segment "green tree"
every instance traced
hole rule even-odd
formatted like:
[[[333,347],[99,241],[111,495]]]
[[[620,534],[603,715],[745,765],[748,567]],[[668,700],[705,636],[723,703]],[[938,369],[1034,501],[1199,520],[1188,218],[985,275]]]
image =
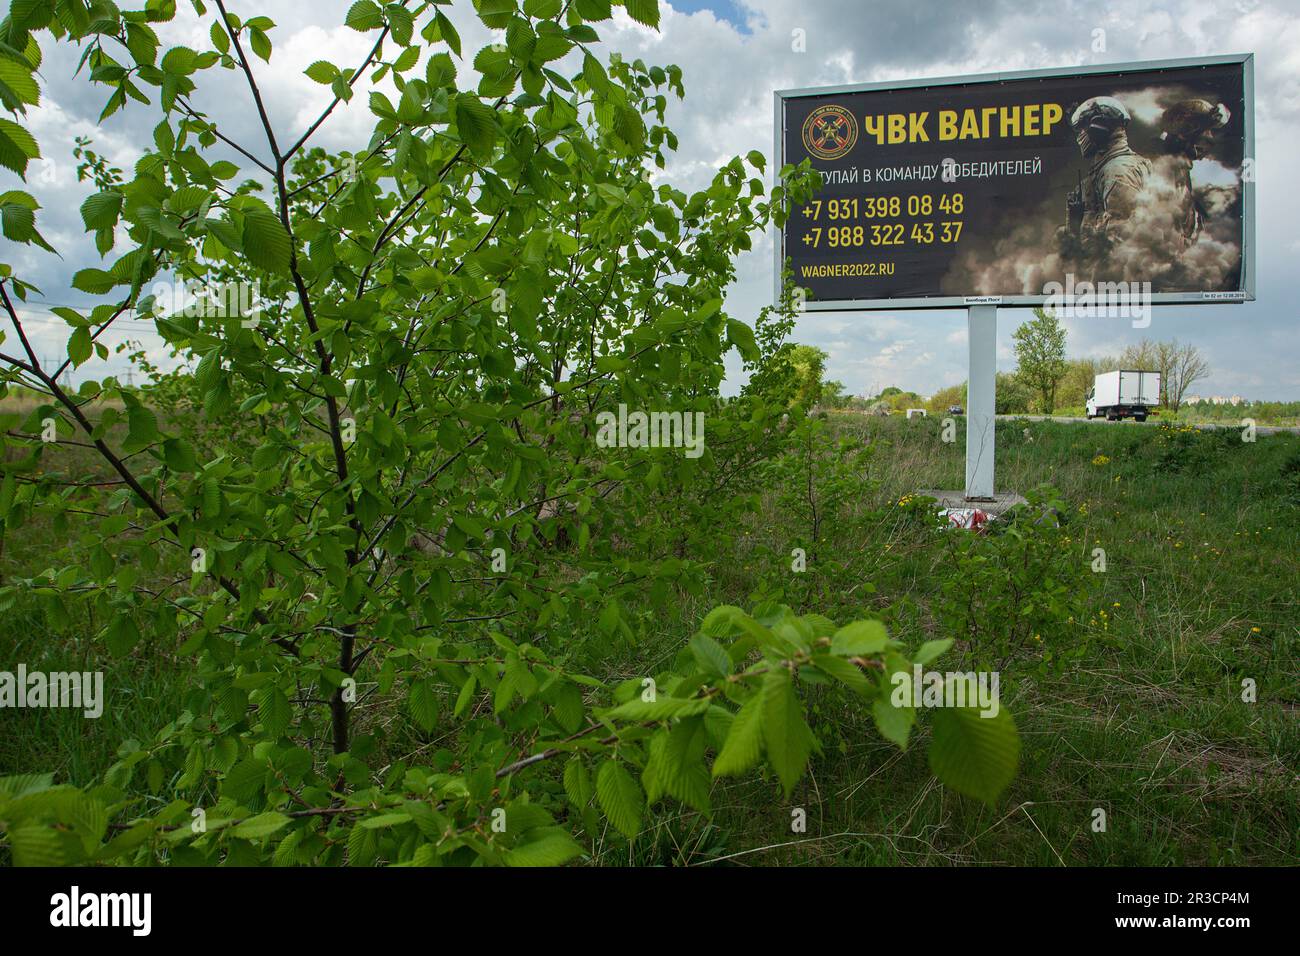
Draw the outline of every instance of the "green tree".
[[[1019,375],[1015,373],[997,372],[995,378],[995,414],[1003,415],[1029,414],[1035,395]]]
[[[160,641],[177,644],[198,677],[184,711],[149,740],[128,742],[98,788],[79,792],[41,775],[0,778],[0,827],[15,862],[559,864],[582,854],[606,827],[635,840],[648,807],[667,798],[707,812],[713,778],[767,767],[788,795],[816,749],[798,688],[830,679],[866,703],[885,738],[905,747],[915,713],[890,701],[887,677],[945,649],[908,653],[875,621],[835,624],[776,605],[715,609],[671,666],[621,681],[602,661],[646,626],[625,610],[630,596],[695,590],[704,572],[682,531],[662,518],[689,499],[714,528],[728,515],[720,474],[777,431],[761,393],[731,406],[718,398],[725,353],[735,347],[749,364],[766,355],[752,328],[721,309],[737,257],[815,183],[809,168],[783,170],[769,193],[758,152],[727,161],[705,190],[689,195],[648,175],[677,144],[663,120],[669,94],[684,95],[680,70],[600,55],[596,27],[612,10],[596,0],[476,3],[481,26],[505,33],[460,69],[461,35],[443,6],[357,1],[345,22],[374,41],[360,64],[312,63],[305,72],[333,98],[304,130],[275,129],[253,60],[272,58],[272,20],[236,17],[216,0],[201,47],[161,49],[153,26],[171,19],[175,5],[151,1],[136,11],[72,0],[16,4],[0,28],[0,101],[20,121],[36,99],[42,40],[79,43],[89,82],[106,92],[104,116],[144,103],[157,117],[152,146],[121,182],[106,175],[80,212],[105,266],[78,271],[72,285],[100,303],[56,313],[68,324],[67,359],[53,368],[32,350],[17,305],[34,290],[9,264],[0,265],[0,301],[18,340],[0,339],[3,381],[41,396],[29,416],[5,416],[0,518],[9,532],[39,518],[80,533],[61,566],[0,587],[0,606],[36,600],[53,626],[93,620],[96,652],[146,654]],[[146,316],[196,371],[143,391],[87,375],[108,353],[99,337],[123,316]],[[936,727],[935,771],[954,788],[991,802],[1011,778],[1018,746],[1011,723],[979,725],[983,761],[955,757],[963,714]],[[621,406],[703,417],[711,429],[695,449],[600,444],[596,418]],[[240,78],[261,138],[239,144],[197,109],[196,87],[218,66]],[[368,91],[372,134],[341,156],[311,148],[312,136],[371,80],[387,75],[401,94]],[[44,481],[71,439],[94,447],[114,480]],[[4,195],[5,235],[45,249],[29,194]],[[40,148],[21,122],[0,122],[1,161],[21,176]],[[627,14],[653,28],[659,21],[654,0],[626,1]],[[401,731],[423,742],[408,753],[386,753],[385,740]],[[257,310],[230,307],[229,288],[256,289]],[[209,296],[198,308],[173,286],[187,280]],[[69,365],[88,376],[75,393],[59,382]],[[191,828],[192,807],[206,810],[207,831]]]
[[[1018,365],[1017,374],[1026,385],[1036,393],[1038,408],[1042,413],[1050,415],[1054,411],[1058,386],[1067,371],[1065,344],[1066,332],[1052,312],[1035,307],[1035,318],[1021,325],[1013,334]]]
[[[1165,393],[1164,402],[1174,413],[1179,410],[1189,389],[1193,383],[1209,375],[1210,369],[1208,361],[1195,346],[1188,344],[1180,345],[1173,339],[1162,353],[1162,389]]]
[[[904,412],[910,408],[924,407],[925,402],[918,393],[911,391],[904,391],[900,389],[893,389],[887,396],[882,392],[882,397],[894,412]]]
[[[1085,405],[1087,393],[1093,386],[1096,374],[1105,368],[1106,359],[1083,358],[1067,360],[1067,369],[1058,386],[1056,398],[1056,406],[1066,408],[1081,408]]]
[[[949,386],[936,391],[925,404],[930,414],[937,415],[946,414],[948,408],[954,405],[960,406],[964,409],[967,402],[967,393],[966,382],[958,385]]]
[[[821,405],[830,408],[844,408],[851,402],[852,396],[846,394],[844,384],[836,379],[823,382],[822,388]]]
[[[1144,339],[1127,347],[1114,367],[1119,368],[1156,371],[1161,374],[1160,403],[1171,411],[1178,412],[1191,385],[1209,374],[1209,363],[1196,347],[1190,344],[1180,345],[1176,339],[1167,341],[1155,341]]]
[[[823,398],[825,365],[828,354],[818,347],[798,343],[792,347],[788,354],[788,360],[794,372],[796,380],[796,400],[806,409],[811,409],[820,403]]]

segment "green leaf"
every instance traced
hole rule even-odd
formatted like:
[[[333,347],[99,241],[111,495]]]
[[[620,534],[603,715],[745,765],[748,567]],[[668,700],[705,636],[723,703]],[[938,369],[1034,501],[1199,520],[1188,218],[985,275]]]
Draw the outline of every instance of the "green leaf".
[[[731,605],[722,605],[709,612],[705,617],[700,628],[701,632],[716,638],[725,638],[741,633],[753,638],[762,646],[774,646],[779,642],[769,629],[765,628],[739,608]],[[737,660],[733,647],[733,661]]]
[[[582,694],[577,685],[570,683],[563,683],[556,692],[552,705],[555,718],[567,733],[574,733],[581,726],[584,710]]]
[[[315,82],[325,85],[331,84],[335,78],[339,76],[339,70],[334,64],[323,60],[318,60],[309,65],[304,74]]]
[[[652,741],[650,758],[644,776],[655,783],[647,782],[647,795],[653,800],[660,790],[697,810],[707,813],[710,803],[710,774],[704,762],[707,735],[703,718],[693,717],[679,722],[666,731],[658,733]]]
[[[368,817],[361,821],[358,825],[367,829],[385,829],[411,822],[413,817],[405,810],[401,810]]]
[[[210,29],[210,37],[215,48],[219,52],[223,54],[228,54],[230,47],[230,43],[229,38],[219,22],[214,22]]]
[[[761,356],[752,327],[736,319],[728,319],[726,324],[728,341],[732,346],[736,347],[745,361],[752,362],[757,361]]]
[[[660,20],[657,0],[624,0],[625,8],[631,18],[647,26],[658,28]]]
[[[614,120],[614,131],[625,142],[635,148],[639,148],[645,143],[646,135],[646,129],[643,119],[635,109],[627,108],[618,108],[615,113]]]
[[[72,284],[74,288],[92,295],[101,295],[107,293],[117,284],[118,280],[111,273],[97,269],[89,268],[80,270],[73,275]]]
[[[0,100],[6,109],[16,113],[26,113],[25,105],[39,105],[39,88],[30,66],[6,56],[0,56]]]
[[[217,384],[222,371],[219,351],[214,348],[202,356],[195,370],[195,384],[199,392],[205,393]]]
[[[617,760],[605,760],[598,770],[596,787],[599,804],[612,825],[631,841],[640,833],[640,823],[644,808],[644,795],[639,784]]]
[[[381,27],[384,22],[383,14],[379,6],[371,0],[358,0],[349,10],[345,19],[345,25],[355,30],[363,32]]]
[[[530,17],[541,20],[552,19],[558,16],[562,8],[562,0],[524,0],[523,8],[525,13]]]
[[[722,749],[715,760],[712,770],[713,776],[731,775],[735,776],[743,774],[755,766],[761,757],[763,738],[762,728],[763,712],[763,699],[761,694],[754,694],[740,709],[733,720]]]
[[[791,675],[782,667],[767,674],[762,685],[763,733],[768,759],[781,782],[787,798],[803,773],[809,756],[815,744],[815,740],[803,717],[802,707],[795,692]]]
[[[511,867],[532,866],[541,866],[546,867],[559,866],[582,854],[584,849],[561,827],[542,827],[531,830],[526,837],[526,842],[521,842],[504,854],[505,863]]]
[[[431,732],[436,723],[437,713],[437,697],[431,686],[429,681],[421,680],[412,685],[409,692],[408,705],[412,716],[415,721],[426,733]]]
[[[419,122],[424,112],[424,108],[418,85],[414,84],[407,84],[399,101],[396,112],[397,119],[403,124],[412,125]]]
[[[8,800],[27,795],[38,793],[53,787],[53,773],[27,774],[9,775],[0,777],[0,800]]]
[[[390,34],[399,45],[405,46],[410,43],[413,31],[413,18],[411,12],[398,3],[389,3],[386,7],[390,29]]]
[[[496,139],[495,116],[494,111],[473,94],[464,93],[456,98],[455,115],[457,128],[461,139],[469,148],[472,154],[479,160],[490,159]]]
[[[270,40],[262,30],[249,28],[248,33],[250,45],[255,55],[269,63],[272,51],[272,46]]]
[[[812,663],[820,670],[850,687],[856,692],[865,696],[870,694],[874,685],[854,663],[841,657],[823,654],[815,654],[812,659]]]
[[[872,714],[878,730],[883,737],[905,750],[908,744],[911,728],[915,720],[915,708],[909,705],[895,707],[888,695],[883,695],[872,702]]]
[[[573,43],[562,34],[552,33],[544,33],[539,36],[531,58],[533,63],[543,63],[562,58],[573,48]]]
[[[1014,778],[1017,770],[1020,748],[1018,733],[1010,713],[1003,707],[992,717],[983,717],[977,707],[945,707],[934,710],[933,737],[929,751],[929,763],[933,772],[947,786],[956,791],[976,798],[991,806]]]
[[[473,699],[478,686],[478,682],[477,677],[471,675],[461,688],[454,706],[453,713],[453,717],[459,717],[463,715],[468,708]]]
[[[216,520],[220,515],[221,511],[222,495],[219,483],[213,478],[207,478],[202,485],[202,512],[204,517],[210,520]]]
[[[160,66],[163,71],[170,74],[181,76],[188,76],[195,71],[198,54],[193,50],[186,47],[176,47],[168,50],[161,60]]]
[[[713,638],[701,633],[692,638],[689,646],[697,662],[703,671],[713,677],[725,677],[731,674],[733,666],[729,653]]]
[[[520,18],[513,18],[507,26],[506,35],[507,47],[511,54],[521,62],[527,62],[532,55],[537,39],[536,35],[526,21]]]
[[[197,470],[198,465],[196,456],[192,445],[183,438],[169,438],[164,441],[164,459],[168,467],[174,471],[191,473]]]
[[[242,238],[245,253],[251,262],[271,272],[287,274],[289,270],[291,243],[290,238],[280,220],[268,211],[256,208],[245,211]]]
[[[267,760],[249,757],[234,766],[226,773],[222,786],[222,795],[241,803],[247,803],[263,791],[268,770]]]
[[[88,360],[92,352],[92,341],[89,329],[83,326],[75,329],[69,339],[67,345],[67,352],[74,365],[78,367]]]
[[[888,635],[884,624],[878,621],[857,621],[840,629],[832,636],[831,653],[840,656],[868,656],[885,650],[888,645]]]
[[[515,0],[475,0],[474,4],[480,17],[486,26],[492,29],[497,29],[505,27],[511,14],[515,13],[516,7]]]
[[[266,837],[277,832],[292,821],[289,817],[279,812],[269,811],[244,820],[230,831],[233,836],[244,839],[257,839]]]
[[[351,829],[348,838],[348,866],[370,866],[374,861],[378,847],[378,834],[373,830],[364,827],[358,824]]]
[[[710,702],[703,698],[674,698],[658,694],[654,701],[645,701],[638,697],[615,708],[607,713],[608,717],[637,721],[648,720],[652,721],[700,715],[708,710]]]
[[[8,517],[15,499],[17,488],[17,480],[14,472],[7,471],[0,485],[0,521]]]
[[[285,694],[277,688],[272,687],[262,692],[258,707],[258,714],[262,724],[263,733],[273,739],[282,736],[287,730],[292,719],[292,708]]]
[[[108,624],[105,637],[108,648],[111,654],[116,657],[121,657],[129,653],[140,640],[141,634],[131,614],[119,614]]]
[[[63,833],[50,826],[42,824],[25,824],[11,827],[7,832],[14,867],[45,867],[62,866],[73,862],[75,855],[75,839],[71,834]]]
[[[913,663],[924,666],[940,656],[948,650],[955,641],[951,638],[928,641],[922,644],[913,659]]]
[[[161,436],[158,430],[156,417],[152,411],[145,406],[136,404],[127,409],[128,432],[126,446],[132,450],[138,450],[147,446],[158,440]]]
[[[612,12],[610,0],[575,0],[574,6],[578,14],[586,21],[598,21],[612,18]]]
[[[574,755],[566,764],[563,777],[563,781],[566,794],[574,805],[580,809],[586,806],[591,798],[593,791],[590,775],[582,758]]]
[[[34,201],[32,206],[21,202],[7,201],[9,196],[27,196],[20,193],[10,193],[5,196],[6,200],[0,207],[0,214],[4,236],[12,241],[27,243],[36,235]]]
[[[439,34],[452,52],[458,57],[462,55],[461,39],[452,22],[439,10],[435,17]]]

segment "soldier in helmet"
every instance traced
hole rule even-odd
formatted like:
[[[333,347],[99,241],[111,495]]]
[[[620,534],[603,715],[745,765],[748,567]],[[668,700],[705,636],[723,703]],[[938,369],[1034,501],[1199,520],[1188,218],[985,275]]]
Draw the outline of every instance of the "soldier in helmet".
[[[1117,226],[1131,216],[1152,172],[1151,163],[1130,148],[1126,132],[1132,118],[1124,105],[1112,96],[1097,96],[1084,101],[1073,112],[1070,120],[1081,154],[1090,164],[1088,172],[1067,199],[1067,219],[1060,236],[1062,251],[1066,258],[1091,263],[1091,273],[1104,260],[1112,242],[1117,238]]]
[[[1164,112],[1160,120],[1161,136],[1171,169],[1171,174],[1178,196],[1178,226],[1186,245],[1195,242],[1203,227],[1206,216],[1203,204],[1193,188],[1191,177],[1192,164],[1197,160],[1205,158],[1213,149],[1217,132],[1227,124],[1230,114],[1223,104],[1214,105],[1203,99],[1193,98],[1176,103]]]

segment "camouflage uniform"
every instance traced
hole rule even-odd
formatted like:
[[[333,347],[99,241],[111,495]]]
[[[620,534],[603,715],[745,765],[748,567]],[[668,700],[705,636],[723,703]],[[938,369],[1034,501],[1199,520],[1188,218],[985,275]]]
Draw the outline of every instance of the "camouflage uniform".
[[[1094,162],[1082,184],[1083,217],[1080,230],[1085,234],[1108,233],[1113,223],[1123,222],[1131,216],[1152,171],[1151,163],[1129,147],[1126,134],[1122,130],[1117,133],[1110,146]]]
[[[1131,217],[1152,174],[1151,163],[1129,147],[1126,130],[1131,116],[1119,101],[1109,97],[1094,97],[1080,105],[1072,114],[1071,121],[1083,155],[1091,164],[1086,176],[1067,199],[1067,221],[1058,233],[1061,254],[1069,266],[1084,279],[1095,281],[1104,268],[1112,244],[1121,239],[1119,225]]]
[[[1204,226],[1205,210],[1192,184],[1191,173],[1193,162],[1207,155],[1214,143],[1215,133],[1226,125],[1230,115],[1223,104],[1213,105],[1204,99],[1195,98],[1176,103],[1164,112],[1160,119],[1161,137],[1168,155],[1168,166],[1178,198],[1177,224],[1185,247],[1195,242]]]

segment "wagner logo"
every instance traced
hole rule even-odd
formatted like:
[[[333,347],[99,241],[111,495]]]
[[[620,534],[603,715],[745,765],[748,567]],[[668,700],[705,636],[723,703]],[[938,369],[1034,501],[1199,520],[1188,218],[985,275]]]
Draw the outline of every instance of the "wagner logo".
[[[51,898],[50,924],[54,927],[131,927],[134,936],[149,936],[151,929],[151,893],[81,893],[78,886],[73,885],[69,893],[56,893]]]
[[[852,113],[840,106],[828,105],[814,110],[805,121],[802,133],[803,142],[809,153],[818,158],[826,160],[838,159],[848,153],[857,141],[858,125]]]

